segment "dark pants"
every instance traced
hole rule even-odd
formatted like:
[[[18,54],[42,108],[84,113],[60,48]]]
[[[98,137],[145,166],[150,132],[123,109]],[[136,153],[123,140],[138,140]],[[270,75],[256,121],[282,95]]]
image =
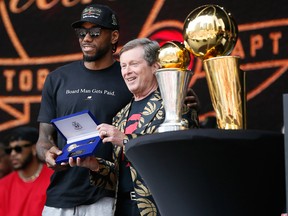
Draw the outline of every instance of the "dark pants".
[[[141,216],[139,210],[137,206],[137,202],[135,200],[131,200],[129,196],[126,196],[118,194],[117,201],[115,216]]]

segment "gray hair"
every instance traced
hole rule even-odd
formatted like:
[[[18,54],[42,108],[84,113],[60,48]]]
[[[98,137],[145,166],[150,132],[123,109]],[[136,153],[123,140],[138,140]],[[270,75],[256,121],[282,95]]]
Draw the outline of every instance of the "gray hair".
[[[144,50],[144,58],[148,63],[150,66],[156,62],[157,62],[157,57],[158,51],[160,48],[160,47],[157,41],[153,41],[147,38],[138,38],[133,40],[132,40],[125,44],[122,48],[119,53],[119,55],[120,57],[123,53],[139,46],[142,46]]]

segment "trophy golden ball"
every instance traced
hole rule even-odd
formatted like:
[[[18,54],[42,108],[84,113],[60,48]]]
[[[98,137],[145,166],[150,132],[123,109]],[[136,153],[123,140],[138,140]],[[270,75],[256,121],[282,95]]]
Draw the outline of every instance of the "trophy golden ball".
[[[188,67],[190,63],[191,58],[190,57],[190,53],[185,47],[183,43],[176,41],[169,41],[164,44],[163,44],[159,50],[157,55],[158,61],[161,66],[161,68],[176,68],[182,70],[187,70]]]
[[[186,18],[184,22],[183,32],[184,44],[187,49],[195,56],[200,58],[204,60],[213,57],[230,55],[237,41],[238,35],[238,28],[236,23],[234,19],[229,12],[226,11],[223,7],[216,5],[203,5],[193,10]]]

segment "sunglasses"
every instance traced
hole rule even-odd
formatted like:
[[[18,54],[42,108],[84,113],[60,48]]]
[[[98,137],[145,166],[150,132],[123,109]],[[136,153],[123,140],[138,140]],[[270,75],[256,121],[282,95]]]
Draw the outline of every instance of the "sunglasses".
[[[95,27],[87,29],[85,28],[75,28],[75,30],[77,37],[83,39],[87,34],[88,32],[91,38],[95,38],[99,36],[100,36],[101,30],[101,28],[99,27]]]
[[[12,150],[15,150],[16,153],[21,153],[23,148],[26,147],[32,146],[34,144],[32,143],[27,143],[29,144],[25,144],[21,146],[15,145],[17,146],[13,147],[5,148],[5,153],[9,155],[10,153],[11,155]]]

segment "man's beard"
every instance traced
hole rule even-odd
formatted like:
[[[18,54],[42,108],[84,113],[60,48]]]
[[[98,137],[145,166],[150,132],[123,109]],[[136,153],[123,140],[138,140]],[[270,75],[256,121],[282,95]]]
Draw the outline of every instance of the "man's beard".
[[[109,52],[110,48],[110,46],[107,46],[102,49],[98,50],[98,51],[95,55],[91,56],[90,56],[83,54],[83,58],[84,62],[93,62],[101,59]]]
[[[26,168],[32,163],[33,159],[33,156],[34,158],[32,151],[25,159],[22,164],[18,167],[13,167],[15,171],[16,170],[22,170]]]
[[[92,56],[84,55],[83,54],[83,58],[84,62],[93,62],[99,59],[101,58],[97,55]]]

